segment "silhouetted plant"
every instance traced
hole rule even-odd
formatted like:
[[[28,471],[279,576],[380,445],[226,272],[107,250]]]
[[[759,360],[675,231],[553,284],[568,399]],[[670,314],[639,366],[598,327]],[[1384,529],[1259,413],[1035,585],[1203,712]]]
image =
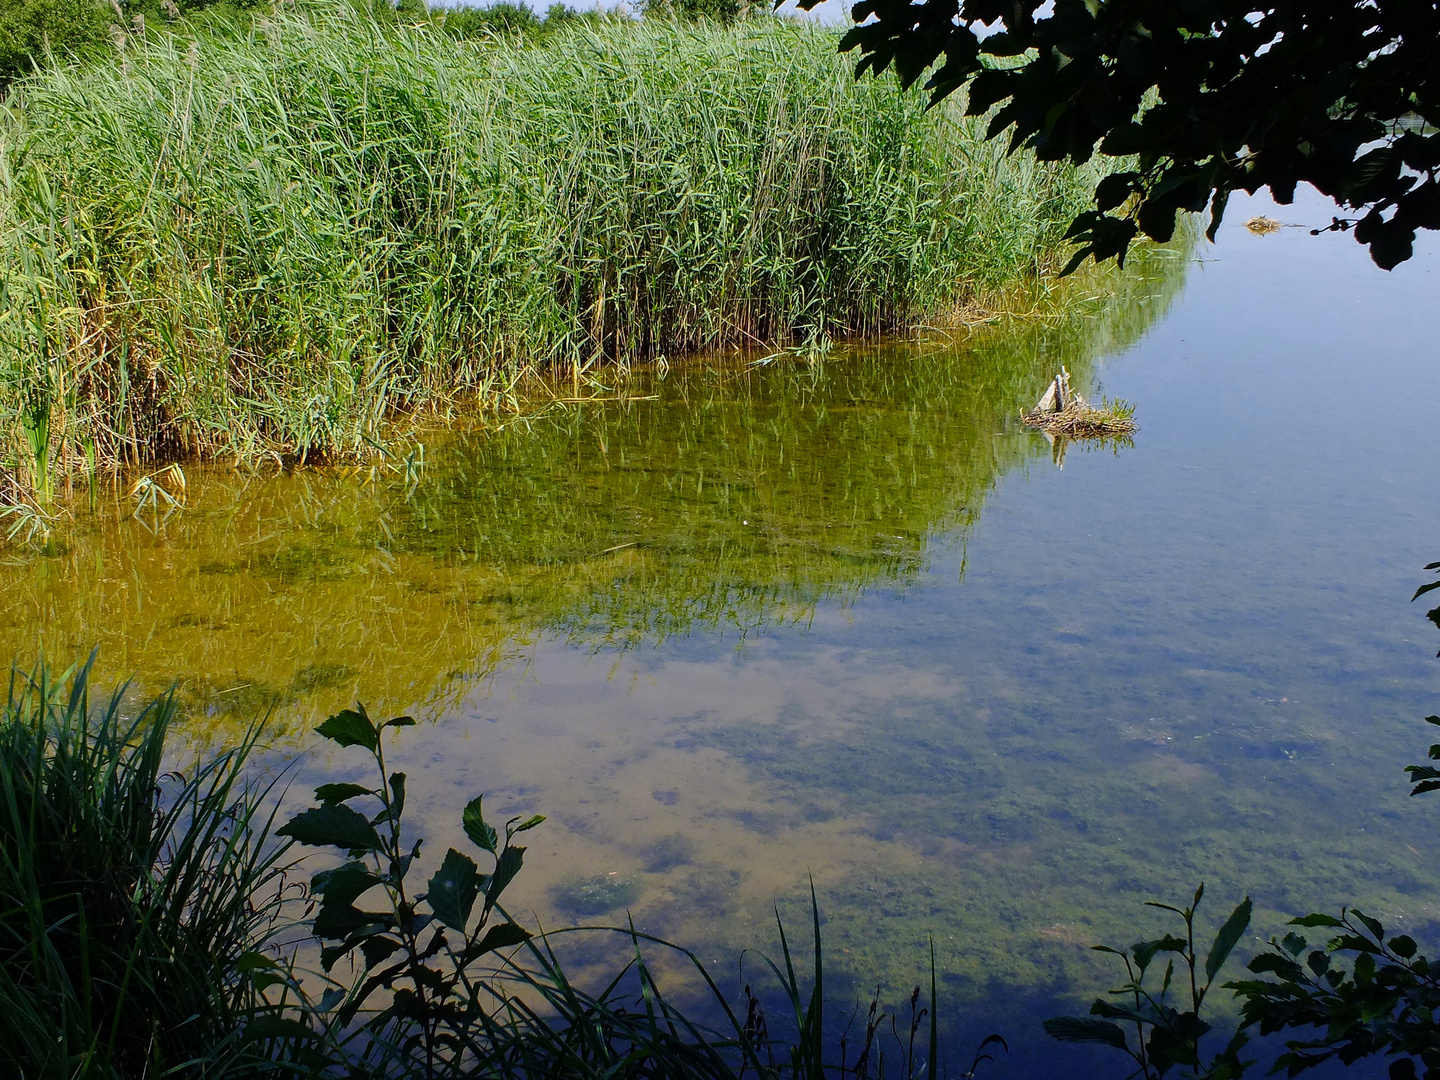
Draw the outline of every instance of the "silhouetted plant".
[[[1291,921],[1290,925],[1336,931],[1323,947],[1308,951],[1308,940],[1292,930],[1279,940],[1271,939],[1268,950],[1249,963],[1251,972],[1277,975],[1280,981],[1246,980],[1227,984],[1243,1002],[1244,1025],[1268,1034],[1311,1025],[1321,1031],[1317,1038],[1290,1040],[1271,1071],[1285,1070],[1290,1077],[1335,1057],[1347,1066],[1373,1054],[1398,1055],[1387,1070],[1392,1080],[1413,1080],[1417,1075],[1440,1076],[1440,980],[1411,937],[1401,934],[1386,938],[1383,924],[1355,909],[1344,909],[1339,917],[1317,912]],[[1336,963],[1336,957],[1348,954],[1354,958],[1348,969]],[[1424,1068],[1417,1073],[1415,1058]]]
[[[1128,980],[1109,995],[1120,1000],[1095,999],[1088,1017],[1060,1017],[1044,1021],[1046,1032],[1060,1041],[1098,1043],[1112,1046],[1128,1054],[1137,1065],[1136,1075],[1147,1079],[1163,1077],[1175,1066],[1188,1068],[1190,1076],[1216,1080],[1232,1080],[1243,1075],[1247,1064],[1238,1055],[1248,1040],[1242,1029],[1207,1064],[1200,1043],[1212,1026],[1201,1017],[1204,1002],[1220,970],[1249,925],[1253,905],[1247,896],[1234,910],[1218,932],[1201,965],[1195,943],[1194,916],[1204,894],[1203,882],[1197,889],[1190,905],[1182,908],[1152,901],[1146,905],[1178,914],[1186,927],[1183,938],[1168,933],[1157,939],[1137,942],[1127,951],[1096,945],[1095,950],[1122,957]],[[1158,989],[1147,983],[1147,977],[1157,956],[1169,957]],[[1181,984],[1175,986],[1176,958],[1180,965]],[[1134,1030],[1133,1046],[1126,1028]]]
[[[543,822],[542,815],[510,819],[501,833],[484,819],[481,796],[469,801],[461,820],[470,841],[494,861],[489,872],[482,874],[475,860],[452,847],[421,893],[407,888],[407,877],[421,853],[422,840],[406,841],[402,831],[406,774],[387,772],[382,739],[386,730],[413,725],[413,718],[401,715],[377,725],[360,706],[330,717],[316,730],[340,747],[361,746],[373,755],[380,777],[374,789],[353,783],[324,783],[314,792],[321,804],[296,815],[278,832],[306,845],[337,848],[351,856],[347,863],[313,875],[309,891],[321,904],[310,926],[316,937],[332,943],[321,951],[321,965],[328,973],[338,961],[358,950],[364,961],[364,974],[337,1001],[336,1019],[343,1030],[383,989],[387,1003],[364,1022],[361,1059],[389,1073],[396,1065],[429,1078],[453,1073],[477,1050],[476,1035],[486,1030],[485,1000],[471,975],[471,966],[491,952],[528,941],[530,933],[504,915],[492,923],[500,897],[522,868],[525,849],[511,842],[515,836]],[[386,900],[379,909],[360,909],[355,902],[378,888]],[[379,807],[370,817],[348,804],[369,799]]]

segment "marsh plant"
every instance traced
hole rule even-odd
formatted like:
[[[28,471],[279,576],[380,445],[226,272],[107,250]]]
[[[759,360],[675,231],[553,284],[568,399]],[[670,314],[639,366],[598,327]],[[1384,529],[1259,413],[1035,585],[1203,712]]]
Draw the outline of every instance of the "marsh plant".
[[[0,1016],[0,1057],[28,1080],[161,1075],[180,1068],[194,1075],[216,1075],[250,1058],[240,1034],[246,1022],[272,1010],[254,976],[272,966],[262,948],[278,926],[287,847],[271,842],[272,788],[247,783],[242,774],[258,733],[252,730],[236,747],[181,771],[167,768],[164,740],[176,713],[173,697],[163,696],[132,712],[122,691],[103,701],[92,698],[88,664],[57,677],[42,666],[29,675],[13,670],[0,722]]]
[[[586,393],[604,366],[727,346],[815,341],[944,321],[956,308],[1034,278],[1058,261],[1065,224],[1086,200],[1095,179],[987,144],[981,125],[902,93],[892,80],[855,80],[830,31],[767,17],[733,23],[579,19],[532,45],[504,33],[466,42],[425,20],[412,27],[345,5],[284,7],[244,31],[133,34],[121,62],[50,69],[17,82],[0,120],[0,413],[9,418],[0,463],[29,479],[20,457],[46,417],[46,479],[87,466],[140,466],[155,458],[355,455],[373,452],[394,413],[466,400],[485,406],[513,406],[529,371],[564,371],[571,394]],[[42,355],[53,369],[43,403],[16,397],[36,382],[20,376]]]

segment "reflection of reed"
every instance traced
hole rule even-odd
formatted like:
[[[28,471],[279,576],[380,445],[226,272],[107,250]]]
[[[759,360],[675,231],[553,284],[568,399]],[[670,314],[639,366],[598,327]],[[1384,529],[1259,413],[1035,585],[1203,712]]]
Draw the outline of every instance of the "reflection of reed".
[[[191,473],[189,508],[153,535],[137,527],[123,498],[84,518],[55,555],[27,559],[0,587],[6,649],[22,658],[39,648],[68,656],[100,644],[102,665],[113,674],[138,673],[146,689],[176,680],[197,724],[228,725],[272,708],[301,725],[360,696],[374,708],[446,708],[475,684],[523,657],[533,634],[550,631],[596,647],[640,645],[698,629],[743,635],[809,619],[820,602],[847,604],[874,584],[901,586],[925,566],[927,538],[970,527],[997,478],[1037,451],[1037,439],[996,437],[1061,362],[1085,385],[1099,357],[1135,339],[1162,309],[1180,282],[1180,261],[1153,258],[1121,280],[1122,295],[1061,308],[1059,316],[982,329],[962,342],[841,348],[818,362],[782,360],[760,369],[724,359],[632,375],[621,401],[561,408],[495,435],[426,437],[433,453],[418,482],[362,485],[344,476],[313,471],[267,479],[214,472]]]

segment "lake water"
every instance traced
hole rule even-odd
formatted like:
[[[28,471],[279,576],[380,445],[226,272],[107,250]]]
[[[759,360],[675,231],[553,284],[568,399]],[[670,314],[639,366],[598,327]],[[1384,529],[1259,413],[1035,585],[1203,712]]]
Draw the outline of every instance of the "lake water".
[[[600,397],[494,430],[425,435],[409,474],[190,472],[187,510],[137,516],[122,492],[83,500],[44,554],[7,553],[0,574],[0,644],[23,661],[100,651],[100,668],[154,689],[176,681],[195,737],[220,742],[271,708],[277,755],[299,755],[297,789],[353,771],[354,759],[314,747],[308,728],[350,700],[423,718],[396,748],[432,855],[457,842],[459,808],[478,791],[500,812],[543,812],[513,904],[550,925],[619,918],[694,946],[728,988],[742,948],[773,948],[773,904],[800,930],[813,874],[839,993],[901,997],[927,974],[927,937],[934,935],[952,1052],[959,1061],[976,1033],[1001,1029],[1011,1040],[1010,1072],[1049,1054],[1037,1018],[1089,999],[1115,981],[1088,944],[1128,942],[1166,925],[1143,901],[1184,899],[1203,878],[1216,921],[1246,892],[1256,899],[1254,947],[1293,914],[1350,903],[1440,945],[1439,798],[1408,800],[1402,771],[1431,741],[1440,636],[1408,598],[1439,554],[1434,245],[1390,275],[1375,269],[1353,239],[1290,228],[1258,238],[1239,224],[1254,211],[1308,225],[1328,222],[1329,207],[1235,205],[1218,244],[1138,260],[1117,297],[997,329],[808,356],[718,357],[635,374]],[[1142,427],[1131,446],[1057,452],[1016,420],[1063,362],[1083,392],[1132,400]],[[1065,1051],[1050,1073],[1086,1075],[1092,1058]]]

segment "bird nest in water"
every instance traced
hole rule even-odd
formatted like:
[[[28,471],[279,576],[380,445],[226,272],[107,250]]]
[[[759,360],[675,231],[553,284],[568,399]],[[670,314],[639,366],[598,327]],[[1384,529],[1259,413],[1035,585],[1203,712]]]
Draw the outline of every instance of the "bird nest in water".
[[[1123,400],[1102,400],[1099,406],[1090,405],[1081,395],[1071,392],[1069,372],[1063,367],[1034,408],[1020,417],[1026,425],[1040,429],[1052,436],[1062,436],[1069,439],[1117,438],[1131,435],[1138,429],[1133,419],[1134,407]]]
[[[1099,407],[1091,405],[1076,394],[1063,409],[1047,411],[1037,409],[1022,415],[1023,422],[1028,426],[1038,428],[1050,434],[1072,439],[1109,438],[1132,435],[1138,428],[1133,418],[1133,407],[1122,401],[1103,401]]]

